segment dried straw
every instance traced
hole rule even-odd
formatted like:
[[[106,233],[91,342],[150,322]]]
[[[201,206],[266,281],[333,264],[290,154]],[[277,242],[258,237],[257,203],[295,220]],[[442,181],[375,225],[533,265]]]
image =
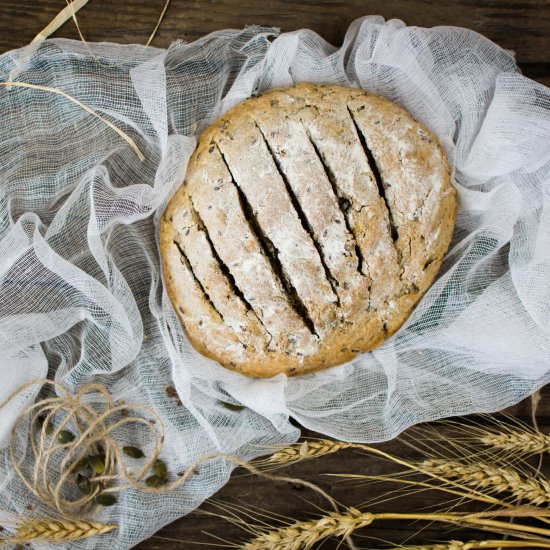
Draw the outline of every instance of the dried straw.
[[[15,81],[8,81],[6,82],[0,82],[0,86],[5,86],[8,90],[13,87],[21,87],[44,91],[61,95],[104,123],[112,129],[131,146],[141,161],[146,159],[135,142],[129,135],[107,119],[103,117],[91,108],[67,93],[59,89],[47,86]],[[66,0],[67,4],[42,31],[37,34],[31,43],[37,46],[72,18],[74,21],[81,40],[86,42],[82,33],[75,14],[87,4],[90,0]],[[150,44],[154,38],[160,26],[171,0],[166,0],[165,4],[155,27],[148,40],[146,45]]]
[[[47,26],[34,37],[30,44],[39,44],[49,37],[61,27],[70,19],[73,19],[80,37],[81,41],[86,42],[80,28],[75,14],[87,4],[90,0],[66,0],[67,6],[61,10]],[[151,44],[159,29],[170,3],[170,0],[166,0],[160,15],[155,26],[146,43],[146,47]]]
[[[532,548],[530,547],[546,548],[550,548],[550,543],[546,543],[537,541],[523,540],[519,541],[506,540],[492,540],[472,541],[464,542],[455,540],[440,544],[416,546],[399,547],[403,550],[470,550],[488,548],[488,549],[497,548]]]
[[[41,31],[36,35],[30,44],[39,44],[50,36],[71,18],[73,18],[76,13],[87,4],[89,0],[74,0],[59,12],[55,18]]]
[[[10,81],[6,82],[0,82],[0,86],[4,86],[8,88],[15,87],[29,88],[44,91],[62,96],[79,106],[85,111],[98,119],[111,128],[131,146],[138,156],[141,161],[145,160],[144,156],[133,139],[126,133],[111,122],[97,113],[91,108],[67,93],[61,90],[47,86],[32,84],[24,82]]]
[[[66,0],[67,6],[71,8],[72,14],[72,18],[76,27],[79,37],[82,42],[86,43],[86,41],[80,28],[76,15],[76,11],[74,8],[74,2],[69,1],[71,0]]]
[[[146,43],[146,46],[149,46],[153,40],[160,26],[170,3],[170,0],[166,0],[164,6],[157,23],[148,40]]]

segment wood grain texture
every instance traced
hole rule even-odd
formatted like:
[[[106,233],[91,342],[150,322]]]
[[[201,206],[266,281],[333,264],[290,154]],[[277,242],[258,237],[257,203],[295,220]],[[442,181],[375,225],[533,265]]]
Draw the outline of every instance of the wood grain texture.
[[[550,0],[451,0],[447,1],[413,0],[263,0],[172,0],[153,45],[164,48],[175,39],[192,41],[210,32],[224,28],[239,28],[253,24],[278,27],[283,31],[311,28],[333,44],[339,45],[350,22],[363,15],[379,14],[388,19],[399,18],[409,25],[428,27],[442,25],[462,26],[481,33],[504,48],[515,51],[519,66],[527,76],[550,87]],[[165,0],[92,0],[77,16],[86,40],[128,43],[145,43],[155,25]],[[319,511],[314,507],[326,505],[308,490],[243,475],[238,470],[230,482],[214,497],[220,502],[243,502],[252,507],[260,507],[296,519],[306,519]],[[285,473],[314,481],[330,491],[334,497],[349,505],[357,505],[394,488],[383,484],[371,488],[337,482],[320,475],[327,472],[382,473],[389,471],[387,465],[355,451],[344,451],[320,460],[309,461],[287,469]],[[0,0],[0,52],[24,46],[65,6],[65,0]],[[223,547],[213,536],[238,541],[243,532],[223,521],[194,513],[160,530],[156,536],[138,545],[139,550],[204,549],[202,543]],[[419,533],[421,527],[389,522],[372,526],[355,538],[359,547],[381,548],[380,540],[402,543],[411,536],[411,542],[457,538],[457,532],[434,525],[427,526]],[[403,511],[428,507],[438,502],[436,494],[420,493],[415,497],[378,507]],[[539,414],[541,427],[546,433],[550,425],[550,391],[545,391]],[[403,457],[414,458],[414,453],[404,444],[395,439],[381,447]],[[79,39],[74,23],[70,21],[53,36]],[[526,419],[529,414],[528,402],[524,402],[510,411]],[[330,541],[322,546],[326,550],[338,548],[338,541]],[[463,531],[464,541],[474,535]]]
[[[516,52],[517,60],[526,75],[546,84],[550,84],[550,51],[548,38],[550,27],[550,4],[548,0],[450,0],[443,2],[426,0],[292,0],[171,0],[162,25],[153,44],[163,48],[176,39],[192,41],[210,32],[224,28],[239,28],[252,24],[277,27],[287,31],[303,28],[311,28],[333,44],[339,45],[348,26],[356,18],[371,14],[380,14],[387,19],[398,18],[410,25],[429,27],[441,25],[461,26],[481,33],[505,48]],[[93,0],[77,15],[85,39],[92,41],[109,41],[125,43],[145,43],[155,25],[165,0]],[[64,0],[1,0],[0,5],[0,52],[26,45],[65,5]],[[73,23],[69,22],[53,36],[78,39],[78,34]]]
[[[356,450],[345,450],[319,459],[306,461],[274,473],[303,479],[316,483],[339,502],[368,510],[368,500],[381,497],[391,499],[396,488],[395,484],[385,482],[366,485],[329,478],[326,473],[345,473],[383,475],[397,470],[391,465]],[[252,510],[264,510],[283,515],[292,520],[315,518],[320,508],[327,509],[327,505],[320,496],[301,486],[275,482],[248,475],[237,469],[228,484],[213,497],[213,501],[229,506],[233,504],[245,505]],[[219,538],[232,542],[247,540],[247,535],[240,528],[220,519],[195,512],[158,531],[157,535],[137,546],[137,550],[200,550],[206,542],[216,548],[224,548]],[[453,527],[436,524],[396,522],[381,522],[364,529],[352,537],[359,548],[389,548],[380,541],[396,544],[425,544],[430,541],[486,539],[485,533],[465,529],[458,531]],[[423,510],[433,512],[445,509],[444,503],[449,501],[436,491],[418,493],[409,498],[391,500],[374,506],[369,510],[379,512],[411,512]],[[422,455],[412,449],[398,438],[377,447],[407,460],[422,460]],[[538,420],[542,431],[547,434],[550,427],[550,388],[543,390],[543,397],[539,409]],[[526,400],[506,411],[528,422],[530,415],[530,400]],[[321,547],[325,550],[348,549],[337,539],[325,541]],[[216,513],[216,506],[206,502],[202,508]],[[315,437],[315,433],[304,430],[304,437]],[[545,466],[544,471],[550,473]]]

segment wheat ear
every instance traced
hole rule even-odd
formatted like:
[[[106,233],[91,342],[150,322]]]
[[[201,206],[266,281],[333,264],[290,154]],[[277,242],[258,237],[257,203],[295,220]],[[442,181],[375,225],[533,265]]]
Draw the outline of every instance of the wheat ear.
[[[494,433],[488,432],[478,439],[482,444],[502,450],[509,451],[519,455],[527,455],[543,453],[550,451],[550,436],[544,434],[539,432],[517,431],[514,430],[508,433]]]
[[[499,548],[529,548],[533,547],[544,548],[550,548],[550,543],[526,540],[517,541],[511,540],[494,540],[472,541],[465,542],[453,540],[446,543],[430,545],[414,546],[401,547],[402,550],[470,550],[488,548],[486,549]]]
[[[539,479],[529,476],[522,475],[516,470],[512,468],[496,466],[485,463],[466,464],[458,461],[441,459],[428,459],[420,463],[420,469],[447,479],[454,480],[477,489],[490,489],[497,493],[509,492],[517,498],[528,502],[536,506],[544,505],[550,502],[550,483],[543,479]]]
[[[325,439],[319,439],[312,441],[304,441],[298,444],[284,448],[276,452],[264,459],[257,461],[257,464],[268,466],[281,466],[307,459],[315,458],[334,453],[347,448],[355,447],[355,444],[340,441],[336,441]]]
[[[356,530],[366,527],[379,520],[394,520],[442,522],[458,525],[469,525],[484,529],[496,530],[505,528],[509,531],[517,532],[517,536],[530,535],[539,535],[547,537],[543,546],[539,543],[539,547],[546,547],[550,548],[550,530],[517,523],[512,524],[491,519],[485,519],[458,513],[379,513],[363,512],[351,507],[346,509],[341,513],[335,512],[329,513],[316,520],[297,521],[291,524],[273,528],[248,525],[249,529],[257,533],[255,538],[240,546],[241,550],[307,550],[313,547],[316,543],[331,537],[348,537]],[[522,541],[525,547],[529,547]]]
[[[330,537],[347,537],[357,529],[370,525],[376,517],[371,513],[363,513],[353,508],[349,508],[343,513],[330,513],[317,520],[298,521],[290,525],[279,528],[262,530],[257,537],[241,546],[242,550],[308,550],[316,543]]]
[[[51,542],[58,542],[81,539],[103,534],[108,532],[117,528],[117,525],[107,525],[92,521],[55,520],[47,519],[30,519],[18,525],[14,534],[2,542],[17,543],[23,543],[28,541],[40,539]]]

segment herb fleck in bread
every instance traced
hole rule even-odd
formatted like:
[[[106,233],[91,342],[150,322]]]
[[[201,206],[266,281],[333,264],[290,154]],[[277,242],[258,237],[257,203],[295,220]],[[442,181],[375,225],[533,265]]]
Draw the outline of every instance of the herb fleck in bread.
[[[436,137],[401,108],[387,100],[351,87],[304,84],[270,91],[230,109],[203,133],[188,166],[184,183],[171,200],[161,221],[161,251],[167,291],[189,337],[198,351],[229,368],[253,377],[266,377],[281,373],[296,375],[339,364],[377,346],[400,327],[437,275],[452,235],[456,213],[456,192],[451,183],[449,165]]]

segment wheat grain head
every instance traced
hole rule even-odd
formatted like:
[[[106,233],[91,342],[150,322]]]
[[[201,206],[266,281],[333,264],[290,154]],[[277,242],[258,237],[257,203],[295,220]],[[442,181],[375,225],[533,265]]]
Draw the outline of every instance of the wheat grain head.
[[[536,506],[547,505],[550,501],[550,483],[545,479],[538,479],[512,468],[484,463],[463,463],[455,460],[437,459],[428,459],[418,464],[421,470],[479,489],[486,489],[496,493],[508,492],[518,499],[528,502]]]
[[[92,521],[62,520],[40,519],[30,519],[19,524],[14,534],[9,538],[8,542],[21,543],[39,539],[51,542],[58,542],[81,539],[104,534],[118,527],[115,525],[107,525]]]

